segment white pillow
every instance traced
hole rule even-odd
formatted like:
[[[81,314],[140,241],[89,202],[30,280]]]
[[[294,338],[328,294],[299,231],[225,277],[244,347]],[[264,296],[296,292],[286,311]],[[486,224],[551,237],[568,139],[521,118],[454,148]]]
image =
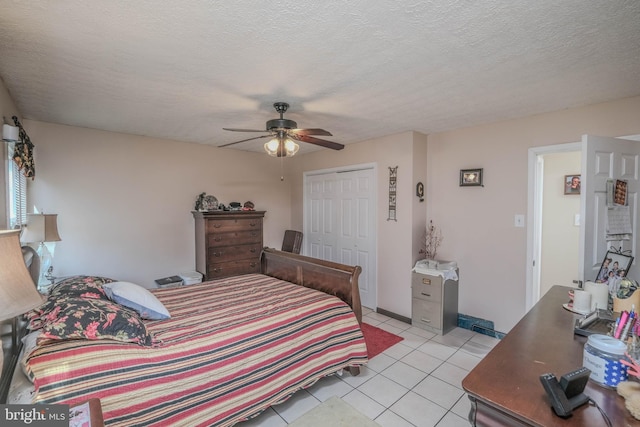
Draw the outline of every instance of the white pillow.
[[[102,286],[109,298],[113,301],[117,303],[130,308],[138,312],[143,319],[160,320],[170,318],[170,314],[166,308],[150,291],[143,287],[133,283],[127,282],[120,281],[103,284]]]

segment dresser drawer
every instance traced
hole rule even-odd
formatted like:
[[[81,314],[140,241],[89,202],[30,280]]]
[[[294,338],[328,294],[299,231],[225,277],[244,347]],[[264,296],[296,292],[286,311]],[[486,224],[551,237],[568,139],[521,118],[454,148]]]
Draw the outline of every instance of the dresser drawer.
[[[228,262],[208,264],[207,280],[211,280],[217,278],[243,274],[256,273],[260,273],[260,265],[259,258],[256,257],[255,259],[234,261]]]
[[[208,248],[213,248],[223,246],[227,246],[251,244],[255,244],[262,245],[262,230],[248,230],[246,231],[242,231],[219,233],[211,234],[207,235],[207,244]]]
[[[262,250],[261,244],[255,243],[256,244],[225,246],[210,247],[208,253],[208,263],[217,263],[247,259],[258,259]]]
[[[211,219],[207,221],[206,228],[206,233],[223,233],[235,231],[255,230],[262,234],[262,218],[240,218],[236,219]]]
[[[433,302],[413,298],[412,301],[412,325],[419,327],[428,327],[438,329],[442,329],[442,314],[440,302]]]
[[[438,276],[430,276],[414,273],[412,274],[412,297],[424,300],[434,301],[438,302],[442,300],[442,277]]]

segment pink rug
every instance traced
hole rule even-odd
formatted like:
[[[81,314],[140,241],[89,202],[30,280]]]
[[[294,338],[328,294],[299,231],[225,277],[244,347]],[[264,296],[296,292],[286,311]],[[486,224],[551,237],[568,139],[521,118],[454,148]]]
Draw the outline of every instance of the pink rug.
[[[393,345],[403,340],[403,338],[379,328],[373,326],[366,323],[361,323],[361,329],[363,333],[367,347],[369,360],[371,359]]]

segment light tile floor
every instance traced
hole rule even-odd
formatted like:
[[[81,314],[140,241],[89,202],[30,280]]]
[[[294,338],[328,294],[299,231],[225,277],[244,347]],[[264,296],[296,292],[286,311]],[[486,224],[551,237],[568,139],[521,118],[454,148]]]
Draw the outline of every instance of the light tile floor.
[[[273,406],[256,418],[238,425],[240,427],[283,427],[332,396],[338,396],[362,413],[375,421],[383,427],[469,427],[467,418],[470,407],[469,401],[461,385],[461,381],[474,366],[498,343],[498,339],[457,327],[443,337],[377,313],[363,307],[363,321],[403,337],[404,340],[371,359],[367,366],[362,368],[360,375],[353,377],[349,374],[324,378],[308,389],[299,391],[283,404]]]

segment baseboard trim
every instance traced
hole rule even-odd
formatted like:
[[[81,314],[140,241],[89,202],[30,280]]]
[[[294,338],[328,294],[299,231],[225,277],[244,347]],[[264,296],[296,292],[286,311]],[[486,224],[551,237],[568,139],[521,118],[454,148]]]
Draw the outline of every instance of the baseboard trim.
[[[376,310],[376,312],[387,316],[405,323],[410,324],[411,324],[411,318],[406,317],[395,313],[384,309],[379,307]]]

